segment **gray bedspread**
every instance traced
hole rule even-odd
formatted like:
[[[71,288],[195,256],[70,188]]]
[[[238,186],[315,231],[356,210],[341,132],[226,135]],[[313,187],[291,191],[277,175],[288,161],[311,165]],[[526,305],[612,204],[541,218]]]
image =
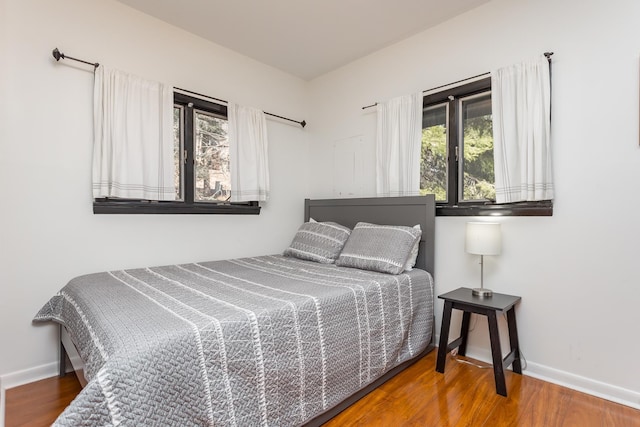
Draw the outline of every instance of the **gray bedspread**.
[[[45,305],[35,317],[34,321],[56,321],[66,326],[84,361],[88,384],[54,424],[61,426],[94,426],[113,425],[136,426],[290,426],[302,424],[334,406],[396,365],[419,354],[431,340],[433,305],[433,284],[431,276],[420,269],[396,276],[322,264],[280,256],[250,258],[99,273],[75,278]]]

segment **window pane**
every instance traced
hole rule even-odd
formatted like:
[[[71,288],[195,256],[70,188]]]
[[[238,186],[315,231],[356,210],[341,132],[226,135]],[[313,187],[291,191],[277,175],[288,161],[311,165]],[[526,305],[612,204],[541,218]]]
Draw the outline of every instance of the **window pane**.
[[[435,194],[436,201],[447,201],[447,104],[425,108],[423,114],[420,189],[421,194]]]
[[[491,97],[490,93],[483,94],[461,100],[463,136],[462,147],[463,154],[462,169],[463,184],[462,189],[462,200],[495,200],[495,189],[491,103]]]
[[[229,199],[230,195],[229,150],[227,133],[228,127],[228,121],[203,111],[195,111],[195,133],[194,160],[195,188],[194,201],[225,201]]]
[[[176,200],[183,200],[183,194],[182,189],[184,188],[182,179],[183,175],[183,168],[184,162],[182,157],[183,149],[184,151],[182,126],[183,120],[182,121],[183,108],[179,106],[174,106],[173,116],[174,122],[173,128],[174,134],[174,164],[175,168],[174,173],[174,182],[176,194]]]

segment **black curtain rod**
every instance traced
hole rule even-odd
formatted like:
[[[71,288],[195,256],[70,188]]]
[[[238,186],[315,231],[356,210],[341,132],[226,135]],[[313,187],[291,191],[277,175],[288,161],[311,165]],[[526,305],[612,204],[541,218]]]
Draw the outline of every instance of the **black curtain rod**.
[[[79,62],[94,66],[96,69],[99,65],[99,63],[93,63],[83,60],[75,58],[70,56],[66,56],[64,53],[60,52],[58,48],[55,48],[52,52],[53,57],[58,61],[61,59],[70,59]]]
[[[229,101],[217,98],[207,95],[177,87],[173,88],[177,90],[202,97],[220,102],[228,104]],[[299,121],[271,113],[265,111],[264,114],[275,117],[295,123],[300,124],[304,128],[307,124],[305,120]]]
[[[98,67],[99,63],[94,63],[76,58],[63,54],[65,53],[60,52],[58,48],[55,48],[52,52],[53,57],[58,61],[61,59],[68,59],[94,66],[94,69]],[[307,124],[305,120],[299,121],[278,115],[268,112],[264,112],[264,114],[281,119],[295,123],[299,124],[303,129]],[[221,102],[228,104],[228,101],[206,95],[180,88],[175,87],[175,89],[180,91],[185,92],[192,94]]]
[[[485,76],[490,75],[490,72],[486,72],[475,76],[463,79],[450,83],[442,85],[428,89],[422,91],[422,93],[428,92],[450,86],[470,80]],[[551,52],[545,52],[544,55],[547,59],[550,65],[551,61],[551,56],[555,53]],[[363,110],[374,107],[378,105],[377,101],[376,103],[366,106],[362,107]]]

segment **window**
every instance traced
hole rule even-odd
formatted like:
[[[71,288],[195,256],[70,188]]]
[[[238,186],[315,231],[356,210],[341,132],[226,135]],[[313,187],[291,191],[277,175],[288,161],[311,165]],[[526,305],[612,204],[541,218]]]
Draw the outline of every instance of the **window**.
[[[421,155],[420,188],[421,194],[433,193],[436,197],[438,215],[552,215],[551,201],[505,204],[495,204],[492,115],[491,114],[491,78],[485,78],[423,97],[423,122]]]
[[[229,148],[227,133],[227,107],[176,93],[174,109],[174,125],[175,181],[177,198],[188,202],[211,203],[228,202],[230,197]]]
[[[230,203],[230,177],[227,110],[226,106],[179,93],[174,93],[173,127],[174,131],[174,159],[175,169],[174,180],[176,195],[176,201],[155,201],[112,199],[95,199],[94,204],[94,213],[197,213],[220,214],[259,214],[260,208],[256,202]]]

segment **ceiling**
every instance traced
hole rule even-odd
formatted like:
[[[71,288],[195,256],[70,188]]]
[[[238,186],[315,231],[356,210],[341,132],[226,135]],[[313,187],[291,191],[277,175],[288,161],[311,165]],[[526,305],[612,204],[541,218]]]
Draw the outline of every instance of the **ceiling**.
[[[237,52],[306,80],[310,80],[344,65],[354,60],[411,36],[489,1],[483,0],[252,0],[117,0],[122,3]]]

